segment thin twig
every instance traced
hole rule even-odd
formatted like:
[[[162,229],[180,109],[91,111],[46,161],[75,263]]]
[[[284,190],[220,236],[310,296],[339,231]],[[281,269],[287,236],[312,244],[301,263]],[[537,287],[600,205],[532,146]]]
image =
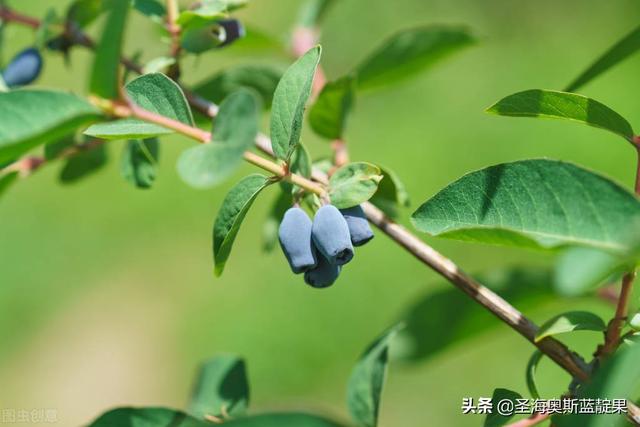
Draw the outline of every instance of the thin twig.
[[[536,425],[549,419],[550,415],[549,413],[537,413],[525,419],[522,419],[510,424],[509,424],[504,427],[530,427]]]
[[[169,67],[167,75],[176,81],[180,76],[180,67],[179,60],[181,52],[181,27],[177,22],[179,14],[179,5],[177,0],[166,0],[167,17],[167,29],[171,38],[170,56],[176,61]]]

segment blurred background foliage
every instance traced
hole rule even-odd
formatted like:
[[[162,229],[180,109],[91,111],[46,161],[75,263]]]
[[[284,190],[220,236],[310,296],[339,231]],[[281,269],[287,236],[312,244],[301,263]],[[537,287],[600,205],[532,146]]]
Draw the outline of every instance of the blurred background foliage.
[[[211,227],[220,201],[234,182],[252,169],[248,165],[231,181],[210,191],[194,191],[179,180],[174,167],[178,153],[192,145],[183,137],[163,138],[159,178],[152,191],[138,191],[122,180],[117,169],[123,142],[109,143],[110,165],[91,178],[63,187],[56,180],[61,165],[53,164],[15,185],[0,203],[0,408],[56,408],[62,425],[81,425],[108,408],[119,405],[165,405],[183,408],[197,363],[220,352],[237,352],[248,359],[253,412],[277,409],[309,409],[346,419],[345,386],[353,364],[367,343],[390,325],[418,304],[426,308],[411,331],[418,331],[420,343],[400,339],[398,353],[415,344],[425,355],[392,362],[381,414],[381,426],[480,425],[482,416],[461,415],[462,397],[489,396],[498,385],[526,394],[524,367],[534,348],[514,333],[473,308],[448,285],[381,234],[360,252],[335,286],[325,291],[312,290],[291,274],[282,255],[262,252],[261,228],[276,192],[266,192],[249,214],[222,279],[212,278]],[[415,207],[462,174],[492,164],[526,158],[545,157],[568,160],[603,172],[628,186],[632,183],[635,158],[631,149],[614,136],[595,129],[549,121],[507,120],[483,114],[484,108],[505,95],[529,88],[561,89],[602,52],[637,25],[640,4],[632,0],[597,1],[421,0],[341,0],[327,15],[322,38],[324,67],[330,79],[340,77],[390,34],[402,28],[427,23],[468,24],[480,42],[420,77],[391,89],[360,96],[347,135],[352,157],[393,167],[406,184]],[[506,296],[533,283],[521,275],[501,273],[505,266],[526,266],[537,271],[533,282],[543,287],[554,257],[535,252],[427,239],[471,273],[479,273],[511,287]],[[636,55],[580,91],[622,113],[633,124],[640,123],[640,98],[635,95],[640,57]],[[286,56],[229,48],[184,61],[185,82],[194,84],[233,64],[273,64],[283,68],[291,61]],[[256,0],[238,14],[244,22],[286,42],[301,2],[293,0]],[[40,86],[66,88],[83,94],[92,57],[88,50],[73,49],[69,68],[60,55],[49,53]],[[534,298],[513,300],[538,323],[563,310],[591,309],[608,319],[614,309],[597,298],[560,299],[541,290]],[[127,34],[127,54],[140,50],[147,61],[167,52],[152,24],[135,13]],[[556,397],[565,389],[570,378],[545,361],[538,370],[542,397]],[[35,41],[32,31],[16,26],[7,27],[4,60]],[[42,18],[51,5],[63,10],[64,0],[9,1],[11,7]],[[585,331],[567,341],[588,356],[601,336]],[[328,145],[307,130],[303,137],[315,158],[328,153]],[[449,332],[470,337],[431,353]],[[400,218],[407,225],[410,208]]]

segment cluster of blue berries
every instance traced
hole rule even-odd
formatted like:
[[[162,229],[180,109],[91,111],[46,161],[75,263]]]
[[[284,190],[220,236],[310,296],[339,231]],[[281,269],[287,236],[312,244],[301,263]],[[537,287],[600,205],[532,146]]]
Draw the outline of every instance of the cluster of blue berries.
[[[325,205],[316,212],[313,223],[305,211],[298,207],[293,207],[287,210],[280,225],[279,232],[279,242],[293,272],[297,274],[304,273],[304,279],[307,284],[316,288],[323,288],[332,285],[338,277],[343,266],[352,260],[354,253],[354,246],[361,246],[371,240],[374,236],[364,212],[360,206],[340,210],[332,205]]]
[[[6,85],[11,88],[28,85],[37,79],[42,69],[43,61],[41,54],[36,48],[27,48],[16,55],[2,72],[2,77]]]

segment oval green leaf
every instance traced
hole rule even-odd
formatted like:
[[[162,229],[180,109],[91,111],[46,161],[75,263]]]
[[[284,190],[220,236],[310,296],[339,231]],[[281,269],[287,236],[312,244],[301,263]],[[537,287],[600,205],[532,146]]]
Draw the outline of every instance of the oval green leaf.
[[[141,76],[133,80],[125,86],[128,95],[135,104],[146,110],[181,122],[190,126],[194,125],[193,117],[188,103],[181,88],[171,79],[160,73],[154,73]],[[145,139],[170,134],[174,131],[155,124],[136,119],[124,119],[93,125],[86,130],[84,134],[104,139],[114,140],[119,139]]]
[[[329,196],[332,204],[341,209],[352,207],[360,204],[370,199],[376,192],[379,183],[383,177],[379,168],[373,164],[362,162],[351,163],[340,168],[331,176],[329,183]]]
[[[565,90],[568,92],[574,92],[592,80],[629,57],[640,49],[640,27],[638,27],[613,46],[607,51],[587,69],[570,84]]]
[[[504,400],[512,401],[512,407],[516,406],[518,399],[523,398],[520,394],[512,390],[500,388],[496,388],[493,392],[491,400],[492,404],[492,412],[488,413],[483,424],[484,427],[500,427],[505,425],[515,414],[515,411],[508,414],[503,414],[497,409],[497,405]]]
[[[186,183],[196,188],[209,188],[222,182],[235,172],[241,163],[245,150],[252,146],[258,132],[260,107],[258,99],[253,93],[243,89],[231,95],[221,104],[219,112],[214,123],[213,142],[190,148],[182,153],[177,164],[178,173]]]
[[[417,229],[435,236],[460,240],[543,249],[555,248],[566,245],[588,246],[609,251],[624,251],[628,249],[627,226],[640,217],[640,201],[630,192],[613,181],[570,163],[542,159],[501,164],[470,173],[449,185],[421,206],[412,216],[412,222]]]
[[[224,70],[216,74],[195,87],[194,92],[203,97],[216,103],[220,103],[230,94],[242,88],[254,89],[261,97],[263,102],[267,108],[271,108],[274,93],[278,83],[283,73],[272,67],[260,65],[244,65]]]
[[[598,316],[590,312],[582,311],[573,311],[560,314],[554,317],[542,325],[535,337],[535,342],[538,342],[548,337],[571,332],[584,330],[593,331],[604,331],[606,328],[604,321]]]
[[[410,199],[404,185],[396,173],[392,170],[383,166],[379,166],[383,177],[378,186],[378,189],[371,199],[372,203],[385,212],[389,217],[394,218],[398,215],[398,207],[408,207],[410,204]]]
[[[307,101],[311,93],[312,85],[321,54],[321,46],[316,46],[310,50],[287,69],[279,83],[274,94],[271,119],[271,137],[274,152],[279,159],[288,160],[299,141],[302,129],[304,112]]]
[[[224,200],[216,218],[213,229],[213,249],[215,269],[214,271],[216,276],[221,276],[231,251],[234,242],[243,220],[252,204],[261,191],[273,182],[263,175],[255,174],[244,178],[231,189]]]
[[[520,117],[529,117],[567,120],[585,124],[607,130],[628,139],[632,139],[634,134],[631,126],[627,120],[604,104],[590,98],[576,94],[557,91],[535,89],[521,92],[505,97],[490,107],[485,111],[498,115]]]
[[[136,187],[142,189],[147,189],[151,187],[156,177],[156,167],[159,157],[159,141],[155,138],[141,140],[130,140],[124,147],[120,170],[124,179]]]
[[[88,147],[86,151],[82,151],[67,160],[60,173],[59,177],[60,183],[69,184],[75,183],[85,178],[94,174],[102,169],[107,164],[108,158],[106,146],[103,144],[96,147]]]
[[[354,79],[349,76],[326,84],[310,110],[308,120],[313,130],[319,135],[328,139],[341,139],[344,135],[345,129],[348,116],[351,110],[354,99]]]
[[[226,413],[234,418],[245,413],[249,403],[249,387],[246,370],[246,365],[243,359],[234,355],[221,355],[213,358],[204,363],[199,370],[188,407],[188,413],[197,418],[207,419],[207,416],[214,416],[221,419]]]
[[[392,36],[370,55],[355,69],[359,89],[367,89],[385,86],[412,77],[459,50],[472,44],[474,40],[467,29],[458,27],[442,26],[424,26],[416,28],[404,30]]]
[[[393,327],[373,342],[364,353],[354,368],[349,380],[347,392],[347,401],[350,413],[359,426],[368,427],[377,427],[382,392],[387,370],[389,351],[391,342],[403,325],[401,324]]]
[[[0,93],[0,163],[13,160],[40,144],[56,141],[83,126],[103,119],[101,112],[88,102],[69,93],[41,90],[18,90],[4,93]]]

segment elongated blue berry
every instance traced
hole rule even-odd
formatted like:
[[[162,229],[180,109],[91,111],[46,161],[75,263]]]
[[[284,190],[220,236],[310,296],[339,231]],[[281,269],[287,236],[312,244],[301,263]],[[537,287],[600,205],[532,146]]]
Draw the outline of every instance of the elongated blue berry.
[[[348,227],[346,220],[337,208],[332,205],[325,205],[317,211],[313,222],[312,231],[313,242],[318,250],[331,264],[340,265],[346,264],[352,259],[354,254]]]
[[[218,24],[224,29],[224,41],[218,46],[221,47],[226,46],[231,44],[237,40],[245,36],[245,31],[244,27],[241,22],[235,19],[218,20]]]
[[[318,258],[318,265],[313,269],[307,271],[304,275],[304,279],[307,284],[315,288],[324,288],[330,286],[335,282],[339,275],[342,267],[338,265],[332,264],[323,256],[319,253]]]
[[[346,221],[349,229],[352,244],[355,246],[361,246],[373,239],[374,235],[364,212],[360,205],[349,208],[340,210]]]
[[[42,57],[37,49],[33,48],[29,48],[22,51],[13,58],[2,73],[2,76],[6,84],[10,88],[27,85],[36,80],[40,73],[42,68]]]
[[[305,212],[301,208],[294,207],[287,210],[279,227],[279,240],[283,251],[293,272],[298,274],[313,268],[317,265],[315,253],[315,249],[313,245],[311,236],[312,230],[312,222]]]

